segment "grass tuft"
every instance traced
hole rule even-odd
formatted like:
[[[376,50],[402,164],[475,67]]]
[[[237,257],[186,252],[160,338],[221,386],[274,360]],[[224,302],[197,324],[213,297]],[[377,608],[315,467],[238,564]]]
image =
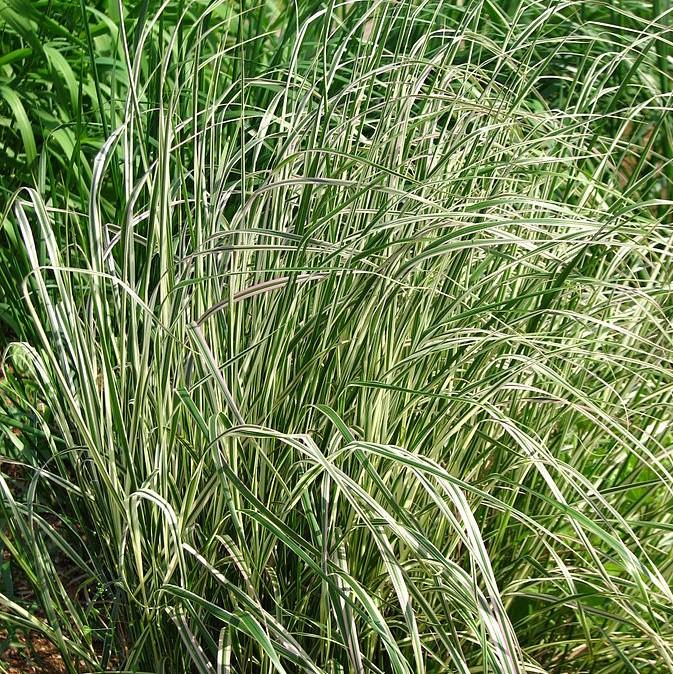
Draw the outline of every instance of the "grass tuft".
[[[60,42],[43,50],[75,115],[58,138],[73,141],[67,156],[40,139],[17,92],[0,81],[0,92],[14,116],[13,132],[3,125],[0,144],[36,171],[10,199],[2,224],[5,351],[0,422],[12,473],[0,473],[0,542],[34,594],[32,608],[8,591],[0,594],[0,621],[39,633],[57,647],[68,671],[364,674],[673,672],[671,392],[672,364],[670,10],[640,1],[517,2],[404,0],[252,5],[197,1],[109,3],[106,12],[89,6],[77,43],[83,65],[77,81]],[[22,21],[14,8],[2,20],[18,46],[0,59],[2,74],[36,54],[39,19]],[[67,39],[51,18],[43,25]]]

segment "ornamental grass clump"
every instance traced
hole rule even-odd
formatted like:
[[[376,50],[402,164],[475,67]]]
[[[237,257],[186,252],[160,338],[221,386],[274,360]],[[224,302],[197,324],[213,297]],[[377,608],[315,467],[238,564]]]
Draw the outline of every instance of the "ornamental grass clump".
[[[5,388],[28,420],[7,450],[24,480],[0,476],[2,543],[34,592],[33,609],[7,594],[0,596],[2,621],[42,633],[59,648],[68,671],[343,674],[673,672],[671,393],[673,389],[671,223],[670,13],[646,3],[365,0],[345,3],[237,6],[230,2],[150,3],[120,24],[118,69],[124,68],[124,103],[110,101],[110,132],[94,160],[86,197],[28,187],[17,193],[3,225],[11,251],[3,278],[16,279],[16,339],[6,348]]]

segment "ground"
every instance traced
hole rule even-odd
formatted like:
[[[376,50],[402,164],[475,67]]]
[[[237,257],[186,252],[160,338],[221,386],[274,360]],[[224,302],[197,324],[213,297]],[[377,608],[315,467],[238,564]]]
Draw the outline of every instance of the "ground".
[[[27,638],[21,633],[11,640],[11,645],[4,648],[4,652],[0,652],[0,671],[4,674],[63,674],[67,671],[62,660],[55,647],[46,639],[35,632],[30,632]],[[0,644],[4,644],[8,637],[6,630],[0,630]]]

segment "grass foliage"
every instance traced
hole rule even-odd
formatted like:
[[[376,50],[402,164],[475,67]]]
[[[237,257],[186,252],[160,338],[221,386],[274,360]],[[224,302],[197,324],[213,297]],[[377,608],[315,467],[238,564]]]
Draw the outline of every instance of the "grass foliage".
[[[22,170],[6,175],[1,282],[7,344],[2,398],[6,469],[0,477],[0,536],[13,564],[35,592],[32,609],[6,589],[0,596],[0,621],[41,632],[59,648],[69,671],[359,674],[490,673],[611,674],[673,671],[673,564],[671,218],[673,139],[670,12],[663,2],[367,0],[244,5],[221,1],[107,3],[66,9],[77,30],[62,32],[55,8],[19,19],[19,0],[0,0],[9,53],[0,58],[4,118],[0,147]],[[32,60],[51,67],[44,97]],[[20,88],[22,73],[35,89]]]

